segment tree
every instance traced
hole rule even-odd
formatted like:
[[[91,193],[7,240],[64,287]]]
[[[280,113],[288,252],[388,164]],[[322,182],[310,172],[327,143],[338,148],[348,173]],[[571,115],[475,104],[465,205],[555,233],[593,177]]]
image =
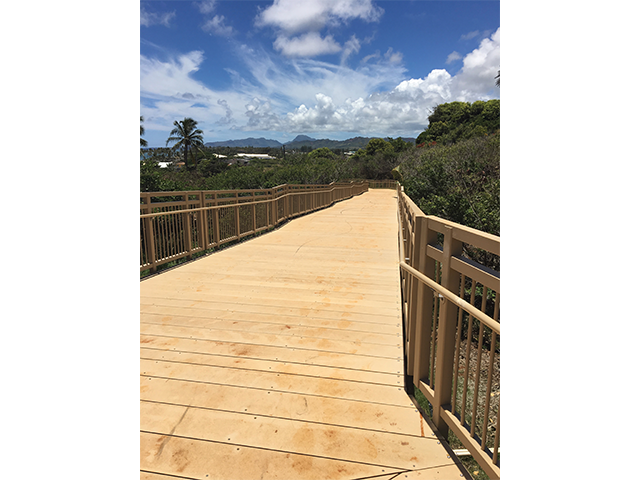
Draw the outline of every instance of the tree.
[[[184,163],[188,168],[188,154],[193,150],[200,150],[204,147],[202,130],[197,129],[197,122],[191,118],[185,118],[181,121],[174,121],[173,125],[175,128],[170,132],[170,136],[167,140],[166,145],[169,145],[170,142],[178,142],[172,147],[172,151],[183,149]],[[194,163],[197,163],[197,161],[194,156]]]
[[[437,105],[428,118],[429,122],[427,129],[419,134],[416,140],[416,145],[433,142],[440,144],[453,144],[471,138],[497,132],[500,127],[500,100],[494,99],[487,101],[477,101],[472,104],[465,102],[453,102]]]
[[[336,155],[328,148],[326,147],[322,147],[312,151],[308,154],[308,158],[312,160],[320,159],[322,158],[335,159]]]
[[[140,116],[140,123],[141,121],[140,130],[140,137],[142,137],[144,135],[145,131],[143,126],[142,123],[144,120],[143,116]],[[148,143],[145,139],[141,138],[140,139],[140,145],[141,147],[145,147],[149,144]]]

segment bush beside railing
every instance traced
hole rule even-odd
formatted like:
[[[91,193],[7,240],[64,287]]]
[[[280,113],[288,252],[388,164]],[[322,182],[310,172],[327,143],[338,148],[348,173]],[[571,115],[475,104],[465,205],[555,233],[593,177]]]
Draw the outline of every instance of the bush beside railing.
[[[158,266],[184,258],[191,259],[194,254],[273,228],[285,220],[328,206],[336,202],[367,191],[369,185],[365,182],[345,184],[315,185],[282,185],[271,189],[257,190],[192,191],[184,192],[140,192],[140,271],[149,270],[154,274]]]
[[[424,395],[430,404],[433,423],[445,440],[450,428],[490,478],[500,478],[499,457],[499,395],[500,277],[498,272],[469,258],[464,252],[474,248],[500,256],[500,238],[438,217],[425,215],[398,185],[399,215],[400,266],[406,337],[405,353],[407,361],[406,368],[410,383]]]

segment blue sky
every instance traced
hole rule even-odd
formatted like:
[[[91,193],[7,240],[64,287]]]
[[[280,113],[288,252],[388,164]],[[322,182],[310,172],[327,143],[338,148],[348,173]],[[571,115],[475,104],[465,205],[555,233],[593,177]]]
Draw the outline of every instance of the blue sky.
[[[174,121],[192,116],[203,130],[205,142],[250,137],[265,137],[285,142],[300,134],[321,138],[344,139],[356,136],[417,136],[428,124],[427,118],[432,107],[443,102],[486,100],[500,97],[493,80],[500,67],[500,3],[496,1],[455,1],[291,0],[257,1],[245,0],[157,1],[140,2],[140,112],[144,117],[145,137],[151,146],[164,146]]]

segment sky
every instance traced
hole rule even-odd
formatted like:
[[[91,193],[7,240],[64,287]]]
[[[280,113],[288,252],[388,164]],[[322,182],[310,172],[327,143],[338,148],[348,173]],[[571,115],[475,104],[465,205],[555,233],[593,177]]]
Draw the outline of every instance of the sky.
[[[145,138],[151,147],[164,146],[175,121],[190,117],[196,120],[206,142],[262,136],[285,143],[299,134],[339,140],[355,137],[415,137],[428,126],[428,115],[436,104],[454,101],[470,102],[500,98],[500,89],[495,86],[495,78],[500,68],[500,1],[459,1],[402,0],[390,1],[356,0],[276,0],[271,2],[246,0],[144,1],[140,1],[140,113],[144,118]]]

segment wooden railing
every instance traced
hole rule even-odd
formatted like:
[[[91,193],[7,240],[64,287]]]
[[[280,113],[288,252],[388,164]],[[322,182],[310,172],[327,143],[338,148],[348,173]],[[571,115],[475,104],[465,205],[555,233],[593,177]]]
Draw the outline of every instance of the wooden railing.
[[[406,336],[406,373],[411,384],[423,394],[430,404],[433,423],[444,439],[448,439],[450,428],[490,478],[500,478],[499,457],[499,395],[500,281],[499,270],[500,238],[492,235],[432,216],[425,215],[398,185],[399,215],[400,265]]]
[[[190,191],[182,192],[153,192],[140,194],[140,270],[155,272],[158,266],[183,258],[191,259],[192,255],[263,231],[276,226],[287,219],[328,206],[335,202],[367,191],[369,185],[365,182],[345,184],[315,185],[282,185],[271,189],[255,190]]]

